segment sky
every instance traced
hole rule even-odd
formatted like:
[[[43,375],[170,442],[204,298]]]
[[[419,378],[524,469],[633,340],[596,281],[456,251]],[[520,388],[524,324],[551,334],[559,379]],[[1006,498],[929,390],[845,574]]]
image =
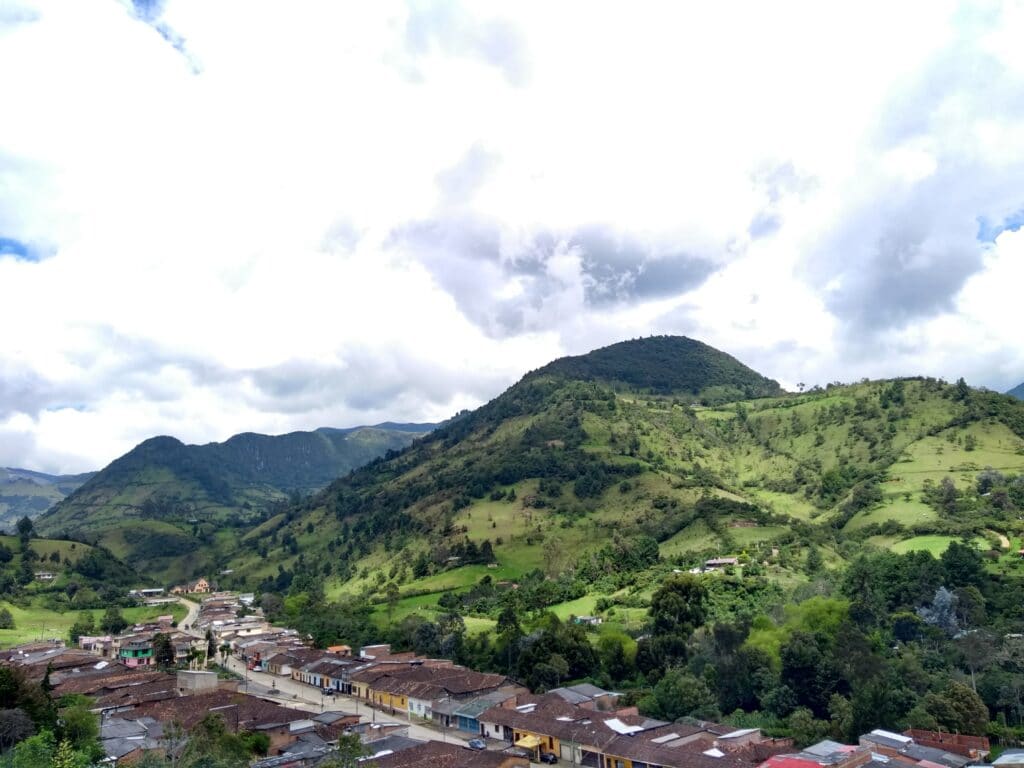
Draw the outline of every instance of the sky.
[[[386,421],[435,421],[486,401],[550,359],[650,334],[684,334],[716,346],[788,387],[902,375],[932,375],[1003,391],[1024,380],[1019,305],[1024,277],[1024,9],[1020,4],[753,2],[262,2],[258,0],[0,0],[0,465],[68,473],[100,468],[150,435],[171,434],[191,443],[221,440],[244,430],[268,433]]]

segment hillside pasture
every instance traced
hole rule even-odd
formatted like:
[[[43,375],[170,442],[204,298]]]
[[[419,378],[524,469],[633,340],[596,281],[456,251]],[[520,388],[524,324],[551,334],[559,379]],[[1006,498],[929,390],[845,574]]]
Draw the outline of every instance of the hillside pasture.
[[[960,540],[956,537],[940,535],[922,535],[899,541],[892,545],[891,549],[898,554],[903,554],[913,551],[928,551],[937,558],[947,549],[952,542]],[[971,541],[980,551],[989,549],[989,543],[982,537],[976,537]]]
[[[857,513],[845,526],[845,530],[852,531],[874,523],[881,524],[891,520],[909,528],[917,524],[933,522],[939,518],[934,509],[921,501],[913,500],[907,501],[902,496],[896,497],[890,496],[887,502],[877,507]]]
[[[910,444],[898,460],[890,469],[884,487],[886,494],[920,493],[926,479],[938,483],[948,475],[962,488],[973,484],[978,472],[989,467],[1005,472],[1024,473],[1024,455],[1019,452],[1023,441],[1003,424],[984,422],[965,427],[947,430],[939,435],[925,437]],[[974,440],[974,450],[968,450],[970,443],[968,436]]]

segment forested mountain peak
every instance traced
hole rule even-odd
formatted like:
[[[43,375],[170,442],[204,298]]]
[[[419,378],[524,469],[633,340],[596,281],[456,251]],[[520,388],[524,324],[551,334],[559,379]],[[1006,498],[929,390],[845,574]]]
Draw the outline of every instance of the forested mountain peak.
[[[527,378],[551,375],[580,380],[600,382],[619,388],[626,388],[656,394],[686,394],[694,396],[709,393],[721,401],[779,395],[783,391],[777,382],[761,375],[727,354],[699,341],[683,336],[652,336],[621,342],[580,355],[560,358],[529,374]]]
[[[1010,390],[1005,394],[1007,394],[1021,400],[1024,400],[1024,381],[1022,383]]]

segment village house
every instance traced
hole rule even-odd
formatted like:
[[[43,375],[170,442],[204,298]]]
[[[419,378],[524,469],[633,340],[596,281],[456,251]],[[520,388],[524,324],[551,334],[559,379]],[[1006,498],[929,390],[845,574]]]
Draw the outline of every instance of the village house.
[[[571,704],[586,709],[608,711],[616,708],[620,694],[607,691],[590,684],[579,684],[572,686],[552,689],[549,693],[556,695]]]
[[[439,666],[452,666],[453,662],[445,660],[426,660],[418,657],[413,653],[402,653],[385,656],[379,656],[372,660],[361,655],[343,676],[343,685],[342,690],[350,695],[373,703],[372,691],[369,683],[374,680],[385,675],[390,671],[406,669],[412,667]]]
[[[435,741],[431,741],[389,754],[375,756],[372,761],[375,768],[526,768],[530,765],[527,759],[520,756],[498,752],[472,750],[465,747]]]
[[[220,715],[228,731],[233,733],[247,731],[265,734],[270,741],[270,751],[275,752],[293,742],[303,733],[315,731],[316,724],[310,719],[309,713],[284,707],[255,697],[228,691],[217,690],[203,695],[175,697],[139,705],[122,717],[148,717],[165,724],[177,721],[186,731],[191,729],[210,713]]]
[[[140,600],[144,600],[150,598],[155,598],[164,595],[165,589],[161,587],[155,588],[140,588],[134,589],[129,592],[129,596]]]
[[[957,733],[939,732],[920,729],[910,729],[903,732],[903,735],[912,738],[917,745],[938,749],[971,758],[977,762],[987,758],[991,749],[989,739],[983,736],[975,736]]]
[[[299,668],[300,680],[305,683],[323,690],[342,692],[347,679],[347,671],[356,663],[350,659],[334,658],[321,658]]]
[[[94,711],[112,708],[130,707],[143,702],[176,696],[174,677],[162,671],[150,668],[129,669],[123,665],[101,660],[91,666],[68,669],[51,675],[51,682],[54,686],[53,694],[55,698],[73,694],[89,697],[94,702]]]
[[[993,760],[991,764],[1000,768],[1017,768],[1024,765],[1024,749],[1018,748],[1009,748],[1000,754],[997,758]]]
[[[101,724],[99,737],[101,745],[107,757],[106,762],[118,765],[131,765],[138,761],[145,752],[156,751],[161,753],[165,752],[163,725],[152,718],[131,719],[119,717],[113,717],[104,720]]]
[[[480,734],[488,738],[503,740],[511,746],[526,750],[536,761],[542,753],[554,754],[559,760],[575,764],[613,768],[735,768],[751,764],[747,752],[768,741],[772,749],[793,745],[790,741],[779,744],[765,740],[758,728],[739,731],[716,724],[669,723],[637,715],[633,709],[609,712],[587,709],[571,704],[556,694],[549,693],[541,696],[522,696],[479,714]]]
[[[154,664],[153,643],[150,636],[128,636],[120,641],[117,654],[120,662],[131,669],[142,666],[148,666]]]
[[[208,594],[216,589],[207,579],[200,577],[199,579],[185,583],[184,585],[177,585],[171,588],[171,594]]]
[[[78,645],[81,649],[102,657],[111,657],[114,653],[114,649],[115,645],[113,636],[109,635],[99,636],[94,636],[80,635],[78,641]]]
[[[728,567],[735,567],[740,563],[737,557],[720,557],[706,560],[704,564],[704,570],[715,570]]]
[[[886,757],[901,758],[906,761],[932,768],[936,765],[946,768],[962,768],[974,761],[971,757],[949,750],[945,744],[937,748],[920,744],[911,736],[880,729],[876,729],[861,736],[859,740],[859,745],[869,748],[876,753]]]
[[[325,652],[301,647],[295,647],[269,656],[263,663],[264,669],[268,673],[279,676],[293,677],[293,672],[305,665],[323,658]]]
[[[367,701],[374,707],[390,712],[432,720],[445,727],[460,727],[455,709],[467,700],[505,688],[510,690],[509,695],[527,692],[523,687],[514,685],[503,675],[481,673],[456,665],[447,660],[417,659],[409,663],[380,662],[354,671],[348,676],[352,695]],[[469,732],[477,734],[475,725]]]

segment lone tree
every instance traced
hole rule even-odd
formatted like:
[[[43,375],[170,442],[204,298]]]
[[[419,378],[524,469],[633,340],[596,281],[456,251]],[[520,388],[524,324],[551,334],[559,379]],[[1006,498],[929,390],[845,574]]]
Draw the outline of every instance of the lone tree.
[[[167,667],[174,665],[175,661],[175,652],[169,636],[163,633],[159,633],[154,636],[153,643],[153,653],[156,664]]]
[[[118,634],[128,627],[128,623],[117,606],[112,606],[108,607],[101,620],[100,627],[103,632],[111,634]]]
[[[26,549],[34,531],[34,526],[32,520],[25,516],[17,522],[16,527],[22,550]]]
[[[654,634],[668,634],[688,636],[705,621],[705,611],[706,589],[698,578],[690,574],[679,574],[668,578],[652,596],[650,612],[654,627]]]

